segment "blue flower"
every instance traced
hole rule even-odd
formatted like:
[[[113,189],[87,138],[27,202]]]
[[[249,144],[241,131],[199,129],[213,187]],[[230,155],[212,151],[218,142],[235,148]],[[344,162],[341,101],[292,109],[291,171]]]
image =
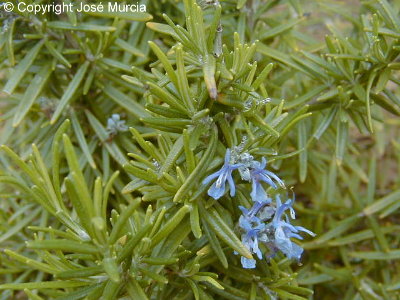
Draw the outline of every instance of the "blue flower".
[[[265,158],[262,158],[262,163],[255,162],[253,167],[251,171],[252,190],[250,195],[253,201],[263,202],[268,200],[269,198],[262,185],[261,182],[265,182],[271,186],[275,189],[278,187],[274,181],[276,181],[280,186],[284,187],[284,184],[282,180],[272,172],[265,169],[267,162]]]
[[[295,216],[292,206],[293,201],[289,200],[282,204],[278,195],[276,198],[276,211],[273,219],[271,224],[275,231],[274,236],[274,246],[284,253],[288,258],[294,258],[300,260],[303,250],[300,246],[290,240],[290,238],[304,239],[298,234],[301,232],[305,232],[311,235],[311,236],[315,236],[315,234],[303,227],[299,226],[295,226],[291,225],[289,219],[285,213],[289,208],[291,216],[294,220]],[[281,220],[284,215],[286,220]]]
[[[250,252],[256,254],[259,259],[262,259],[262,254],[259,248],[259,240],[263,241],[262,233],[265,229],[265,225],[256,215],[258,211],[262,208],[262,205],[253,206],[252,210],[248,210],[240,205],[239,208],[243,211],[243,215],[239,219],[239,226],[244,232],[242,235],[242,242],[247,248]],[[241,260],[243,268],[255,268],[255,260],[242,257]]]
[[[118,114],[113,114],[107,121],[107,130],[110,135],[115,135],[119,132],[123,132],[128,130],[128,128],[125,124],[125,122],[124,120],[120,120],[120,115]]]
[[[239,168],[242,164],[231,164],[231,160],[230,149],[227,149],[225,157],[224,164],[220,170],[210,175],[203,180],[203,184],[207,185],[210,182],[214,179],[218,177],[218,178],[211,186],[208,191],[208,195],[212,197],[217,200],[224,195],[225,191],[225,185],[227,180],[230,187],[230,195],[233,197],[235,194],[235,185],[232,176],[232,171]]]
[[[252,208],[249,210],[242,206],[239,206],[240,209],[245,216],[250,219],[255,217],[257,215],[258,219],[269,219],[274,213],[274,209],[270,206],[269,205],[273,199],[269,198],[267,200],[262,202],[258,202],[258,201],[254,202]],[[270,217],[267,216],[269,213]],[[273,211],[270,213],[271,209]],[[268,212],[265,211],[270,211]]]
[[[241,263],[243,268],[248,269],[254,269],[256,266],[256,260],[247,258],[243,256],[241,258]]]
[[[292,206],[294,200],[289,200],[282,204],[279,194],[275,198],[275,204],[271,203],[273,199],[269,198],[265,201],[261,202],[256,201],[250,209],[240,206],[239,207],[242,213],[239,219],[239,226],[242,230],[242,234],[241,238],[242,242],[252,254],[256,254],[259,259],[262,259],[263,255],[259,247],[261,243],[268,247],[271,251],[267,257],[273,257],[277,251],[280,251],[289,258],[300,259],[303,251],[302,247],[291,241],[291,238],[302,239],[299,232],[305,232],[315,237],[315,234],[303,227],[290,224],[290,218],[295,220],[295,212]],[[256,264],[255,260],[241,257],[241,262],[244,269],[255,268]],[[290,214],[285,214],[287,210]]]

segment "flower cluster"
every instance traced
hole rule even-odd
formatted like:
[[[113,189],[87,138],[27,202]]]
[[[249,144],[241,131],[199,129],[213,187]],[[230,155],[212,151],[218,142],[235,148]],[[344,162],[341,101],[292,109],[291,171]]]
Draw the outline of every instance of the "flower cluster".
[[[119,132],[123,132],[128,130],[128,128],[125,124],[125,122],[124,120],[120,120],[120,115],[118,114],[113,114],[107,121],[107,131],[109,134],[110,135],[115,135]]]
[[[302,239],[299,232],[305,232],[312,236],[316,236],[313,232],[301,226],[295,226],[290,223],[290,219],[295,219],[295,213],[292,205],[294,200],[290,199],[282,203],[279,195],[276,195],[274,203],[270,197],[267,201],[259,202],[255,202],[250,210],[240,207],[243,213],[239,220],[239,226],[243,232],[242,237],[242,241],[245,246],[260,259],[262,259],[262,254],[258,245],[261,243],[268,247],[271,253],[269,256],[273,256],[278,250],[291,259],[300,260],[303,250],[300,246],[293,242],[290,238]],[[255,259],[249,259],[242,256],[241,260],[243,268],[254,268],[256,263]],[[290,218],[287,214],[286,211],[289,211]]]
[[[291,238],[302,239],[299,233],[303,231],[315,237],[314,233],[300,226],[295,226],[290,223],[290,219],[295,219],[295,213],[292,206],[295,199],[289,199],[283,204],[278,193],[275,197],[275,202],[268,194],[263,185],[264,182],[275,190],[279,186],[284,187],[283,181],[271,171],[266,170],[266,159],[263,157],[261,162],[255,161],[249,153],[237,154],[235,150],[232,156],[230,149],[227,149],[223,167],[218,171],[210,175],[204,179],[203,184],[207,184],[217,177],[217,179],[211,186],[208,191],[208,195],[216,199],[222,197],[225,192],[226,181],[228,181],[231,196],[235,196],[235,184],[232,176],[232,172],[237,169],[243,179],[252,183],[252,190],[250,196],[253,202],[253,206],[249,209],[239,205],[242,214],[239,219],[239,226],[242,232],[242,243],[254,254],[260,259],[262,259],[262,252],[259,247],[263,243],[270,251],[272,257],[279,250],[289,258],[300,259],[303,249],[291,240]],[[255,268],[256,260],[241,257],[241,263],[244,268]]]
[[[232,171],[242,166],[242,164],[234,164],[231,158],[231,154],[230,149],[227,149],[226,153],[223,167],[218,171],[210,175],[203,180],[203,184],[207,185],[210,182],[214,179],[218,177],[218,178],[211,186],[208,191],[208,195],[214,198],[214,199],[218,199],[224,195],[225,191],[225,185],[227,180],[230,187],[230,195],[233,197],[235,194],[235,185],[232,176]]]
[[[264,182],[276,189],[277,188],[277,184],[284,187],[284,183],[272,172],[265,170],[266,164],[267,163],[265,158],[263,158],[261,163],[253,160],[253,157],[247,153],[240,155],[236,154],[231,156],[231,150],[227,149],[225,156],[223,167],[218,171],[210,175],[203,180],[203,184],[208,185],[213,179],[218,178],[208,190],[208,195],[217,200],[225,194],[225,186],[227,180],[230,187],[230,194],[232,198],[235,194],[235,185],[232,176],[232,172],[237,169],[238,169],[243,180],[252,181],[252,189],[251,196],[253,201],[261,201],[262,199],[266,200],[268,197],[261,183]]]

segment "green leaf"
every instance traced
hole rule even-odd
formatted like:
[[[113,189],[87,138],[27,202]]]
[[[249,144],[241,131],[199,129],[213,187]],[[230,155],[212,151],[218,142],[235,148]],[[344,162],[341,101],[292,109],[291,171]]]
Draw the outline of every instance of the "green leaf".
[[[62,199],[61,193],[60,174],[60,145],[59,145],[64,134],[69,128],[70,126],[70,122],[67,118],[59,127],[54,135],[51,152],[52,154],[52,179],[54,188],[57,195],[58,199]]]
[[[248,0],[237,0],[237,4],[236,8],[239,10],[243,8],[247,1]]]
[[[131,278],[129,282],[127,284],[127,289],[129,296],[130,294],[131,299],[144,300],[148,300],[148,298],[142,288],[139,284],[135,279]]]
[[[296,96],[294,100],[292,101],[285,102],[284,107],[284,109],[291,109],[304,103],[309,101],[318,95],[322,92],[327,88],[327,85],[320,85],[322,86],[318,86],[313,89],[312,89],[306,93],[305,93],[300,96]]]
[[[15,64],[14,49],[13,36],[15,27],[16,19],[13,18],[10,23],[9,28],[7,32],[6,45],[6,50],[8,58],[9,61],[11,66],[14,66]]]
[[[179,127],[177,128],[185,127],[192,124],[191,120],[176,118],[162,118],[151,117],[147,118],[141,118],[140,120],[145,123],[152,125],[156,125],[163,126],[167,129],[171,127]]]
[[[271,289],[276,292],[280,297],[295,300],[305,300],[308,298],[301,297],[286,291],[282,289],[276,288]]]
[[[315,249],[323,247],[326,247],[326,243],[332,239],[337,237],[345,232],[351,228],[354,224],[360,220],[360,216],[358,215],[353,215],[355,216],[346,217],[348,218],[333,224],[336,224],[334,226],[330,226],[331,229],[317,238],[310,242],[304,243],[302,244],[303,248],[308,249]]]
[[[375,87],[375,91],[373,91],[377,94],[381,92],[386,87],[391,75],[391,70],[390,68],[386,68],[380,75]]]
[[[375,236],[374,232],[370,229],[366,229],[368,230],[364,230],[354,233],[350,234],[346,236],[339,238],[333,240],[328,243],[331,246],[340,246],[347,245],[351,243],[356,243],[367,239],[371,239],[375,237]],[[392,226],[388,227],[383,227],[381,231],[385,234],[394,232],[400,229],[396,226]]]
[[[145,268],[140,267],[139,270],[145,275],[158,282],[163,284],[167,284],[168,283],[168,279],[166,277],[151,271]]]
[[[128,163],[128,161],[125,155],[120,149],[115,142],[111,142],[107,141],[107,140],[109,136],[106,130],[102,125],[89,111],[85,111],[86,114],[88,118],[90,124],[96,133],[96,134],[103,144],[112,157],[122,166],[123,166]]]
[[[41,69],[35,76],[29,85],[24,94],[18,106],[17,111],[14,116],[13,123],[14,127],[18,126],[29,111],[37,98],[41,92],[52,72],[52,64],[49,63],[44,65]]]
[[[147,22],[146,25],[148,28],[154,31],[172,36],[173,37],[177,40],[179,37],[171,27],[171,26],[165,24],[152,22]]]
[[[368,216],[376,213],[381,211],[381,210],[385,209],[390,206],[399,201],[400,197],[400,190],[398,190],[391,193],[372,203],[365,208],[363,209],[363,213]]]
[[[152,225],[151,224],[147,224],[142,227],[142,228],[138,230],[134,236],[130,238],[124,246],[118,257],[117,262],[120,263],[130,255],[132,255],[133,250],[147,233],[149,232],[152,227]]]
[[[108,83],[103,90],[105,94],[117,104],[121,106],[131,113],[133,115],[138,118],[144,118],[149,116],[149,114],[144,110],[143,106],[138,103],[133,99],[130,98]]]
[[[72,98],[77,91],[83,79],[90,64],[90,62],[89,61],[85,61],[80,67],[76,73],[74,77],[68,86],[59,102],[50,122],[52,124],[54,124],[62,113],[63,113],[65,108]]]
[[[198,206],[196,202],[195,201],[192,205],[192,209],[190,212],[190,223],[192,231],[194,235],[197,239],[201,238],[202,234],[202,231],[200,225],[200,221],[199,217]]]
[[[183,278],[186,280],[190,287],[194,296],[195,300],[200,300],[201,298],[200,299],[199,289],[197,285],[194,281],[189,278]]]
[[[258,115],[254,115],[249,117],[249,120],[257,126],[258,126],[262,129],[268,134],[269,134],[274,137],[278,138],[280,135],[271,125],[266,122]]]
[[[101,287],[101,284],[92,284],[94,285],[84,286],[85,287],[75,289],[74,292],[68,292],[67,295],[55,298],[58,300],[73,300],[80,299],[87,296],[88,295],[97,290]]]
[[[33,47],[30,50],[15,68],[15,69],[7,83],[4,88],[3,91],[8,94],[11,94],[20,83],[25,74],[32,64],[36,58],[36,57],[39,53],[44,43],[43,39],[42,41],[39,42]]]
[[[0,284],[0,290],[5,290],[7,289],[16,290],[31,289],[29,290],[36,289],[54,289],[71,288],[88,285],[88,283],[87,282],[79,281],[43,281],[39,282],[17,283]]]
[[[217,288],[222,290],[225,288],[213,278],[209,276],[192,275],[191,278],[197,281],[205,281],[211,284]]]
[[[356,258],[368,260],[395,260],[400,259],[400,250],[392,250],[388,252],[373,251],[369,252],[368,251],[360,252],[349,252],[349,255]]]
[[[54,266],[51,266],[48,264],[40,262],[37,261],[19,254],[11,250],[5,248],[4,253],[6,254],[13,259],[26,265],[35,270],[39,270],[46,273],[54,274],[58,273],[59,269],[58,271]]]
[[[255,81],[252,84],[252,88],[255,90],[257,90],[259,87],[265,80],[268,75],[272,69],[274,65],[271,63],[265,66],[265,67],[257,77]]]
[[[141,57],[145,57],[145,54],[139,49],[138,49],[125,41],[119,38],[117,40],[116,38],[115,44],[119,47],[127,52],[128,52],[136,56]]]
[[[66,30],[70,31],[76,31],[103,32],[112,32],[116,30],[116,27],[91,24],[86,23],[74,25],[67,22],[61,21],[51,21],[47,23],[47,27],[54,29]]]
[[[23,218],[21,221],[17,222],[14,226],[10,227],[7,231],[3,232],[1,236],[0,237],[0,243],[2,243],[11,237],[19,232],[29,224],[31,223],[33,219],[35,219],[40,212],[40,208],[34,209],[36,210],[31,211],[29,215]]]
[[[72,181],[74,184],[74,188],[78,193],[79,199],[85,212],[90,219],[94,217],[94,210],[92,201],[90,193],[80,166],[71,142],[68,136],[64,133],[63,138],[65,153],[68,163],[72,177]]]
[[[207,222],[203,222],[203,227],[208,240],[214,252],[217,256],[219,260],[224,267],[224,268],[228,268],[228,263],[227,259],[219,242],[214,232],[210,230],[207,224]]]
[[[176,74],[177,86],[176,86],[179,92],[185,106],[189,112],[193,112],[194,108],[192,101],[192,96],[191,98],[190,90],[185,68],[183,57],[183,50],[181,45],[178,45],[175,50],[176,54],[176,65],[177,69]],[[212,66],[208,66],[205,75],[210,76],[210,75],[212,71]],[[207,79],[210,80],[210,78]]]
[[[137,208],[140,204],[140,200],[138,201],[132,201],[128,207],[122,211],[121,215],[118,217],[117,221],[114,225],[112,230],[110,234],[109,240],[108,242],[110,245],[116,242],[116,241],[120,236],[120,234],[123,228],[126,224],[133,213]]]
[[[385,19],[389,20],[392,26],[398,31],[400,30],[400,22],[398,17],[399,16],[395,14],[392,7],[387,1],[388,0],[378,0],[375,2],[378,2],[380,6],[380,11],[384,17]]]
[[[98,60],[99,64],[104,65],[106,66],[104,67],[107,71],[109,68],[107,67],[109,67],[121,70],[125,72],[130,73],[132,72],[132,68],[128,65],[116,60],[108,58],[100,58],[102,59]]]
[[[345,151],[347,144],[348,135],[349,129],[349,125],[347,121],[338,121],[337,127],[336,146],[336,160],[339,166],[342,163]]]
[[[24,293],[30,298],[28,299],[35,300],[44,300],[43,298],[33,293],[29,290],[28,289],[24,289]]]
[[[83,152],[89,163],[93,169],[96,169],[96,165],[93,158],[90,150],[85,138],[83,131],[74,111],[71,114],[72,125],[80,146]]]
[[[307,74],[308,75],[310,74],[295,62],[293,60],[290,56],[284,53],[267,46],[262,43],[258,43],[257,45],[257,49],[260,53],[272,58],[294,69]]]
[[[122,285],[113,281],[110,280],[106,282],[104,289],[101,295],[104,299],[113,299],[117,298],[117,296],[122,287]],[[100,296],[95,299],[97,299],[101,296],[99,295]]]
[[[211,55],[207,55],[205,59],[205,64],[204,62],[203,68],[204,78],[210,98],[215,100],[217,97],[217,88],[215,78],[216,63],[215,58]]]
[[[197,183],[198,178],[202,176],[208,164],[213,157],[216,150],[217,144],[217,128],[213,127],[212,135],[207,149],[204,153],[201,159],[193,171],[185,181],[176,193],[173,200],[175,202],[182,201],[183,199],[188,197],[188,193],[193,186]]]
[[[171,107],[176,109],[185,114],[187,114],[187,110],[176,97],[171,94],[166,90],[161,88],[155,84],[151,82],[147,82],[147,83],[150,87],[150,91],[162,101],[166,103],[171,106]]]
[[[51,42],[47,41],[45,41],[45,45],[46,47],[49,51],[56,59],[69,68],[71,68],[71,63],[55,48]]]
[[[285,32],[291,29],[298,24],[304,20],[304,18],[301,18],[297,19],[293,19],[288,21],[287,23],[279,25],[268,30],[263,31],[258,37],[258,39],[263,40],[272,38]]]
[[[155,43],[151,42],[148,43],[150,47],[156,55],[161,62],[168,76],[169,80],[173,83],[176,88],[178,88],[178,81],[177,76],[172,66],[167,57],[162,51]]]
[[[111,280],[116,283],[119,283],[121,279],[120,276],[119,272],[118,267],[114,258],[106,257],[105,259],[104,257],[102,264],[105,271]]]
[[[329,126],[333,120],[338,110],[337,106],[335,106],[331,108],[328,114],[326,114],[320,123],[313,136],[315,139],[319,140],[320,138]]]
[[[174,144],[174,145],[166,158],[163,165],[162,166],[159,171],[158,179],[162,178],[164,173],[168,173],[169,171],[172,167],[175,162],[182,153],[183,151],[183,138],[182,136],[178,138]]]
[[[300,182],[304,183],[306,179],[307,175],[308,161],[308,152],[306,148],[307,137],[307,133],[306,126],[305,122],[301,122],[298,126],[297,137],[299,150],[304,149],[299,155],[299,176]]]
[[[92,267],[81,267],[77,269],[62,271],[58,273],[57,273],[56,277],[62,279],[77,278],[81,277],[94,276],[100,273],[104,272],[102,266],[96,266]]]
[[[372,85],[374,80],[376,76],[376,72],[372,72],[369,77],[367,86],[366,91],[366,97],[365,101],[367,112],[368,127],[370,132],[372,133],[373,131],[372,119],[371,112],[371,107],[370,94]]]
[[[179,224],[186,215],[191,209],[192,208],[188,205],[183,205],[177,212],[163,225],[161,230],[156,233],[152,238],[151,245],[153,246],[157,245],[160,241],[168,236]]]
[[[202,204],[199,204],[200,211],[201,215],[206,221],[209,225],[211,230],[225,242],[229,246],[243,256],[247,258],[253,258],[251,254],[247,248],[243,245],[236,235],[231,229],[224,221],[219,215],[215,209],[211,208],[206,210]]]
[[[57,250],[61,250],[67,252],[72,252],[72,253],[76,252],[80,253],[97,254],[100,250],[96,247],[90,244],[86,243],[69,240],[63,239],[46,239],[48,240],[37,241],[33,241],[27,242],[27,247],[33,249]]]
[[[142,258],[142,262],[152,265],[167,265],[174,264],[180,260],[177,258],[162,258],[152,257]]]

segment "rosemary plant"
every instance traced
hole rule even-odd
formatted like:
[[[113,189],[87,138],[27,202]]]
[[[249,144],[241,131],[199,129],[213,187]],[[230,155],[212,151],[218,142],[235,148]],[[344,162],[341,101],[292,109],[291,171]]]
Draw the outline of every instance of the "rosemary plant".
[[[252,299],[398,299],[400,286],[399,262],[400,154],[400,2],[396,0],[329,1],[271,0],[188,0],[142,1],[140,11],[95,10],[35,13],[19,9],[17,4],[44,5],[48,0],[1,2],[0,69],[0,267],[0,300],[13,299],[158,299]],[[100,2],[83,0],[78,3],[94,6]],[[63,0],[65,6],[76,5],[79,1]]]

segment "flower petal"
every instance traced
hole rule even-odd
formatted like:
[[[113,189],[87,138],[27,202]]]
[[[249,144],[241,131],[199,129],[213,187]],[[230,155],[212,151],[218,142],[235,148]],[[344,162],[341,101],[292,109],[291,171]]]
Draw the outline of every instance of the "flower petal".
[[[259,177],[260,181],[264,181],[265,182],[275,189],[277,189],[277,187],[275,183],[273,181],[268,175],[263,172],[261,173],[260,173]]]
[[[231,152],[230,154],[230,150],[229,147],[226,151],[224,159],[224,166],[228,166],[230,162]]]
[[[217,182],[213,183],[211,187],[210,187],[208,191],[208,195],[212,197],[216,200],[223,196],[223,195],[225,191],[225,184],[223,184],[218,187],[217,186]]]
[[[269,200],[269,198],[267,194],[259,181],[253,179],[252,190],[250,195],[253,201],[256,202],[265,202]]]
[[[206,185],[214,179],[218,177],[219,177],[222,172],[222,169],[215,172],[216,173],[211,174],[205,178],[202,182],[202,184]]]
[[[241,259],[241,261],[243,268],[248,269],[254,269],[256,266],[256,261],[253,259],[249,259],[245,257],[242,256]]]
[[[228,182],[230,187],[230,195],[232,198],[235,194],[235,184],[234,182],[231,174],[230,173],[227,177]]]
[[[285,186],[283,181],[276,175],[272,172],[267,170],[264,170],[265,175],[273,178],[279,185],[283,187]]]
[[[313,232],[301,226],[295,226],[295,227],[298,231],[302,231],[305,232],[314,237],[315,236],[317,235]]]

